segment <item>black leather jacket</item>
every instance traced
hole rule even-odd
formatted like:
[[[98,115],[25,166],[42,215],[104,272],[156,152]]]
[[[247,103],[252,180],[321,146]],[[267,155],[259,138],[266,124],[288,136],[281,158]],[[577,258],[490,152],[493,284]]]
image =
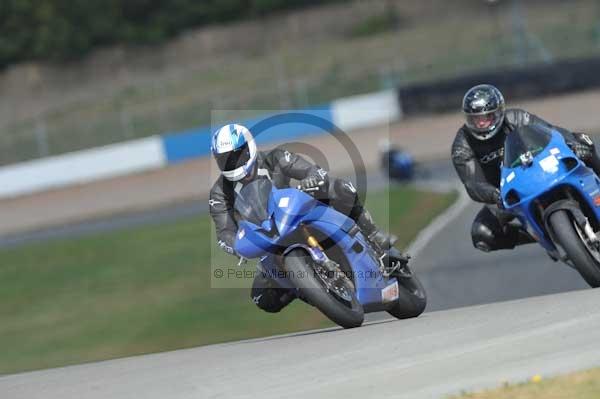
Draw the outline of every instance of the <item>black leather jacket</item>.
[[[547,126],[552,126],[542,119],[521,109],[508,109],[500,131],[494,136],[487,140],[478,140],[470,134],[466,125],[460,127],[452,146],[451,155],[454,166],[460,179],[464,185],[468,194],[474,201],[493,204],[497,203],[500,183],[500,166],[504,153],[504,143],[506,134],[518,127],[534,124],[543,124]],[[554,126],[564,137],[568,145],[585,161],[590,157],[594,146],[586,135],[579,133],[572,133],[562,128]]]
[[[233,246],[237,229],[237,220],[234,209],[235,189],[243,186],[242,182],[232,182],[220,176],[211,189],[209,199],[209,210],[214,222],[219,246],[228,253],[234,253]],[[310,163],[300,156],[278,148],[267,152],[258,152],[257,159],[257,175],[269,177],[275,187],[280,188],[289,187],[291,178],[300,180],[317,173],[319,167]]]

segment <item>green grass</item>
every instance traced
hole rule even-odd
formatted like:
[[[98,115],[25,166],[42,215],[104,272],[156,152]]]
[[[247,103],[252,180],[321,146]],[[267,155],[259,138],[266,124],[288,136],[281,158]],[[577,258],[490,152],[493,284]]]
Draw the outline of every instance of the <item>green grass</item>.
[[[235,267],[235,261],[213,246],[212,225],[206,215],[187,220],[74,239],[43,243],[0,251],[0,373],[8,373],[167,350],[322,327],[332,325],[320,313],[298,300],[275,316],[261,311],[250,301],[248,289],[211,288],[211,266]],[[421,192],[411,188],[395,188],[390,192],[380,192],[366,200],[380,224],[392,226],[404,246],[437,214],[454,200],[455,194],[444,195]],[[247,287],[249,280],[240,282]]]
[[[535,399],[539,398],[548,399],[596,399],[600,397],[600,368],[598,368],[546,380],[542,379],[538,376],[529,382],[513,385],[506,384],[501,388],[475,393],[464,394],[459,396],[453,396],[452,399]]]

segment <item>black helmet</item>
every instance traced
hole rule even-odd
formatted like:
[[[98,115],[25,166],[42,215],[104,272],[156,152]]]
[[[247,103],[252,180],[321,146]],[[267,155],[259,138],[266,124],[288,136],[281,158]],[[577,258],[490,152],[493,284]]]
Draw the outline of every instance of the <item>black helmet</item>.
[[[482,84],[474,87],[468,90],[463,99],[462,108],[466,118],[466,124],[472,136],[480,140],[487,140],[494,136],[500,129],[504,119],[505,113],[505,102],[502,94],[496,87],[486,84]]]

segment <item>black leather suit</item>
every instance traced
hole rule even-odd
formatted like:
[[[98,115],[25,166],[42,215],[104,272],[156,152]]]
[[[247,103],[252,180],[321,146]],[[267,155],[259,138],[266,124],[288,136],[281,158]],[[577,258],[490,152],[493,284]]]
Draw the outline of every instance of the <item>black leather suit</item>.
[[[451,153],[453,164],[469,196],[475,201],[486,204],[477,215],[473,223],[471,233],[474,247],[486,251],[513,248],[517,245],[527,243],[532,241],[529,236],[518,228],[508,223],[515,218],[497,206],[499,202],[500,172],[500,167],[504,152],[504,143],[506,134],[518,127],[533,124],[551,125],[537,116],[520,109],[508,109],[499,132],[488,140],[479,140],[471,135],[466,124],[460,128],[453,143]],[[567,143],[582,160],[598,174],[600,170],[600,161],[597,155],[593,144],[587,135],[580,133],[572,133],[563,128],[552,126],[564,136]]]

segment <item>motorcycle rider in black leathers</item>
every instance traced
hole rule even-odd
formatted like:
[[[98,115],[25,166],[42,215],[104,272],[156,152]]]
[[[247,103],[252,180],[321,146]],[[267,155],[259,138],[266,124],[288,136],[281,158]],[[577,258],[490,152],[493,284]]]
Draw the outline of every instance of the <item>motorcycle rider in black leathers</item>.
[[[258,151],[253,137],[249,130],[241,125],[234,124],[224,126],[213,135],[211,149],[221,175],[210,190],[209,206],[210,214],[214,222],[219,246],[228,253],[235,255],[234,245],[237,228],[237,216],[234,210],[235,192],[252,180],[258,178],[269,178],[276,188],[289,188],[291,179],[299,180],[302,189],[307,190],[319,188],[320,194],[318,198],[353,219],[361,230],[369,240],[384,250],[391,247],[395,238],[379,231],[368,212],[359,201],[356,189],[351,182],[328,176],[327,172],[316,165],[310,163],[300,156],[280,148],[265,152]],[[295,298],[291,293],[277,286],[276,282],[261,272],[254,280],[251,292],[251,297],[256,305],[267,312],[278,312]]]
[[[518,245],[533,242],[532,238],[515,224],[509,223],[516,218],[503,209],[500,193],[500,176],[506,135],[518,127],[536,124],[551,125],[540,118],[521,109],[505,109],[504,99],[498,88],[486,84],[476,86],[468,90],[463,100],[462,109],[467,122],[460,128],[452,145],[451,156],[455,169],[469,196],[475,201],[485,204],[473,221],[471,233],[473,245],[484,252],[502,249],[511,249]],[[596,153],[594,144],[585,133],[572,133],[563,128],[552,126],[563,135],[567,144],[583,162],[600,176],[600,160]]]

